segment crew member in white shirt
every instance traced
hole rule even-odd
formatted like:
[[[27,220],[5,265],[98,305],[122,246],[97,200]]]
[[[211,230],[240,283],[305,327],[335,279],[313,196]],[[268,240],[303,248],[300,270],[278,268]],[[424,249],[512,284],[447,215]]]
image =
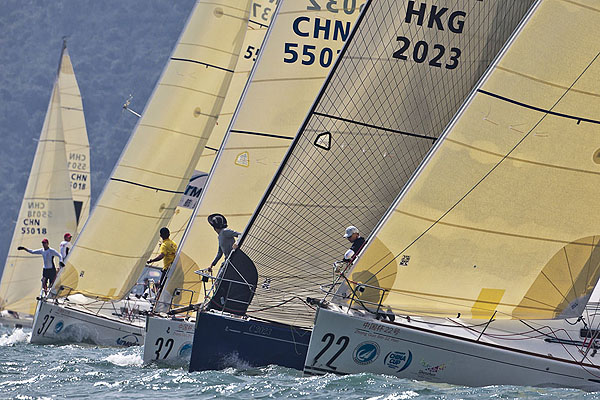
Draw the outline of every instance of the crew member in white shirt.
[[[59,251],[62,257],[63,262],[65,261],[67,256],[70,251],[71,247],[71,243],[72,235],[68,232],[64,234],[64,240],[60,243],[59,247]]]
[[[31,254],[38,254],[42,255],[43,261],[42,287],[46,295],[48,290],[53,284],[57,274],[53,259],[55,256],[59,258],[59,265],[64,267],[63,258],[59,252],[49,246],[49,242],[47,238],[44,238],[41,243],[43,247],[35,250],[31,250],[23,246],[20,246],[16,249],[26,251]]]

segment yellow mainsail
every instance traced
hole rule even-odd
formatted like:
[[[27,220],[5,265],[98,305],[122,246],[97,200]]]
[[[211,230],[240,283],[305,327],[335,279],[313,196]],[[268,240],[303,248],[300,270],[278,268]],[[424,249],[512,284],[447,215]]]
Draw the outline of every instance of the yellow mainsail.
[[[0,285],[0,308],[33,315],[41,288],[42,260],[40,255],[34,255],[17,250],[18,245],[33,249],[41,248],[41,239],[48,238],[51,246],[57,250],[65,232],[75,232],[77,227],[69,178],[61,113],[62,103],[57,76],[53,90],[22,202],[9,250]]]
[[[194,291],[192,299],[189,291],[174,299],[174,303],[200,302],[204,294],[201,280],[194,270],[209,267],[218,250],[217,236],[207,221],[207,216],[213,213],[225,214],[231,229],[242,231],[246,225],[283,158],[325,79],[359,12],[359,6],[347,7],[346,11],[316,7],[309,2],[287,1],[280,4],[277,16],[274,20],[264,46],[260,49],[261,55],[249,82],[239,108],[216,161],[192,225],[186,238],[177,267],[173,269],[161,301],[165,301],[178,287]],[[217,273],[220,262],[212,273]]]
[[[58,84],[60,96],[60,108],[64,137],[66,144],[67,160],[71,187],[75,211],[78,223],[78,232],[82,229],[89,215],[91,192],[90,157],[90,152],[81,96],[65,41],[63,47],[58,76]],[[76,232],[71,232],[74,236]]]
[[[507,47],[440,141],[391,210],[353,271],[351,280],[385,288],[384,305],[400,312],[452,317],[490,318],[495,313],[495,318],[522,319],[547,319],[580,315],[600,275],[600,214],[596,199],[600,192],[600,79],[600,9],[594,0],[543,0]]]
[[[105,300],[119,299],[126,295],[138,278],[153,249],[158,230],[171,219],[180,197],[214,128],[225,98],[245,35],[249,16],[250,0],[226,0],[214,1],[202,0],[197,3],[137,126],[82,233],[76,242],[65,269],[58,278],[55,287],[64,295],[72,291]]]

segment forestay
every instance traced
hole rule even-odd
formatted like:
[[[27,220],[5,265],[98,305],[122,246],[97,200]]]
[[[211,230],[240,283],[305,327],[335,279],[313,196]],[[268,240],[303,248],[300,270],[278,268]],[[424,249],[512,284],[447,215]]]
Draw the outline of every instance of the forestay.
[[[346,226],[355,224],[365,236],[371,232],[500,49],[529,7],[530,1],[413,1],[375,0],[367,5],[359,23],[300,130],[244,235],[241,247],[257,266],[259,274],[258,288],[247,313],[275,321],[302,326],[312,326],[313,312],[303,301],[308,297],[321,297],[320,285],[332,282],[332,262],[341,258],[349,243],[341,237]]]
[[[93,211],[68,260],[67,267],[57,280],[54,288],[65,288],[61,295],[73,292],[108,300],[121,298],[127,294],[138,278],[153,248],[158,230],[169,221],[214,127],[223,103],[246,31],[250,0],[202,1],[198,2],[138,124]]]
[[[58,76],[58,84],[60,95],[60,109],[65,142],[66,142],[67,162],[73,199],[78,225],[78,232],[82,229],[89,215],[91,192],[90,157],[90,152],[81,96],[65,41],[63,48]]]
[[[218,246],[216,233],[207,222],[207,216],[217,212],[225,215],[231,228],[238,231],[243,230],[284,156],[295,134],[324,81],[337,53],[350,33],[352,24],[360,13],[358,7],[348,8],[344,11],[338,10],[317,9],[308,1],[288,1],[281,2],[267,39],[260,50],[260,58],[253,72],[234,120],[222,145],[220,153],[211,173],[210,179],[182,248],[183,252],[176,269],[172,271],[173,279],[169,279],[166,295],[181,287],[195,291],[194,301],[201,301],[204,294],[199,276],[193,273],[195,269],[208,267],[217,253]],[[256,56],[257,49],[245,49]],[[184,294],[184,300],[188,302],[188,294]]]
[[[543,0],[470,99],[467,106],[448,130],[405,194],[401,195],[373,241],[359,261],[351,279],[388,289],[383,303],[398,311],[452,317],[490,318],[496,311],[495,318],[546,319],[581,315],[600,273],[600,215],[597,199],[600,194],[600,124],[597,111],[600,107],[600,46],[597,39],[600,34],[600,10],[594,1]]]
[[[17,251],[18,245],[32,249],[42,248],[41,242],[43,238],[48,238],[52,247],[57,250],[65,232],[75,232],[77,227],[70,185],[61,117],[61,98],[57,76],[39,140],[9,250],[0,285],[0,308],[33,315],[41,288],[42,256],[29,254],[23,251]]]

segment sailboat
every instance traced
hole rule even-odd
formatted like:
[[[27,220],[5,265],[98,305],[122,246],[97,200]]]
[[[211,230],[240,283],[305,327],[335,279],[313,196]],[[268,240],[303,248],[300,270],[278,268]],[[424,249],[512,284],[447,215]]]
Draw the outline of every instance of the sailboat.
[[[240,103],[232,105],[232,112],[237,107],[234,119],[221,146],[215,163],[183,240],[179,247],[180,253],[169,273],[168,280],[155,308],[162,311],[162,315],[150,315],[147,320],[144,350],[144,363],[156,361],[163,363],[185,365],[189,363],[195,327],[195,305],[202,302],[212,286],[210,281],[205,282],[195,271],[209,266],[217,253],[217,238],[213,229],[207,222],[208,215],[218,212],[226,214],[230,226],[241,230],[247,223],[269,183],[325,79],[333,63],[333,59],[350,33],[351,27],[359,12],[358,7],[337,14],[325,9],[308,9],[305,3],[290,1],[280,1],[276,15],[270,25],[267,39],[260,47],[260,53]],[[293,54],[302,54],[305,48],[316,57],[309,64],[310,56],[304,55],[304,62]],[[245,84],[241,82],[238,98]],[[219,273],[216,265],[214,273]],[[172,316],[163,315],[166,311]],[[290,51],[282,52],[287,47]]]
[[[198,313],[190,367],[191,371],[220,368],[239,362],[253,366],[273,364],[299,369],[304,367],[316,306],[323,285],[332,283],[332,263],[344,254],[343,230],[350,224],[357,225],[366,236],[373,230],[421,160],[426,154],[529,8],[530,2],[517,1],[455,2],[404,2],[380,0],[367,2],[342,51],[239,241],[239,248],[232,252],[213,292]]]
[[[60,102],[63,131],[66,145],[67,161],[77,224],[77,232],[81,232],[88,217],[91,203],[91,178],[90,149],[84,115],[81,95],[66,44],[66,39],[64,39],[58,78],[58,83],[60,95]]]
[[[81,97],[65,41],[63,41],[58,69],[50,101],[18,217],[0,285],[0,307],[2,314],[0,321],[11,325],[31,327],[40,290],[41,258],[37,255],[32,255],[17,251],[17,246],[24,246],[32,249],[41,248],[40,242],[44,238],[49,238],[51,245],[58,249],[58,245],[62,240],[64,233],[68,232],[75,236],[78,230],[77,217],[86,218],[85,205],[89,208],[90,189],[89,174],[89,147]],[[69,179],[70,175],[75,180],[83,180],[82,185],[76,187]],[[74,164],[76,159],[83,160],[84,164]]]
[[[600,390],[599,327],[593,313],[585,308],[600,275],[598,191],[600,122],[597,117],[599,98],[600,47],[597,42],[600,26],[600,13],[591,10],[592,3],[539,0],[505,47],[377,227],[366,248],[329,305],[319,308],[304,371],[309,374],[374,372],[407,378],[476,386],[505,384],[580,388],[586,390]]]
[[[134,131],[96,205],[55,283],[50,299],[42,299],[37,306],[31,343],[89,342],[101,345],[121,346],[142,345],[144,331],[144,313],[150,309],[150,302],[127,298],[153,249],[158,230],[170,220],[187,183],[215,125],[231,80],[248,24],[250,1],[202,1],[197,2],[155,89]]]

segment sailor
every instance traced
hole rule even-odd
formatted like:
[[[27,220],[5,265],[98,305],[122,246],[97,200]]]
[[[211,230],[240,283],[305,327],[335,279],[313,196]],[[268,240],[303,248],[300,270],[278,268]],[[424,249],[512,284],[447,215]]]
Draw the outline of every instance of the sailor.
[[[23,246],[19,246],[16,250],[24,250],[31,254],[38,254],[42,255],[43,261],[42,287],[46,295],[48,290],[53,285],[57,272],[54,262],[54,258],[55,256],[59,258],[59,263],[60,267],[64,267],[63,258],[59,252],[49,246],[49,242],[47,238],[44,238],[41,243],[43,247],[35,250],[31,250]]]
[[[71,248],[71,243],[72,235],[68,232],[64,234],[64,240],[60,243],[59,248],[60,253],[62,257],[63,261],[67,259],[66,258]]]
[[[177,244],[170,239],[170,230],[166,227],[162,227],[159,232],[162,242],[160,249],[160,254],[156,257],[147,261],[147,265],[157,261],[163,260],[163,267],[161,273],[161,277],[159,282],[158,287],[161,288],[167,275],[168,270],[171,265],[174,261],[177,250]]]
[[[351,248],[345,252],[344,257],[344,261],[348,262],[352,262],[358,254],[360,250],[361,250],[365,243],[365,239],[360,236],[358,229],[354,226],[348,226],[345,231],[344,238],[347,238],[350,243],[352,243]]]
[[[231,229],[227,228],[227,220],[222,214],[212,214],[208,216],[208,221],[218,235],[218,252],[207,271],[212,275],[212,268],[216,265],[224,254],[226,259],[233,249],[237,248],[237,245],[235,241],[235,237],[239,237],[240,233]]]

